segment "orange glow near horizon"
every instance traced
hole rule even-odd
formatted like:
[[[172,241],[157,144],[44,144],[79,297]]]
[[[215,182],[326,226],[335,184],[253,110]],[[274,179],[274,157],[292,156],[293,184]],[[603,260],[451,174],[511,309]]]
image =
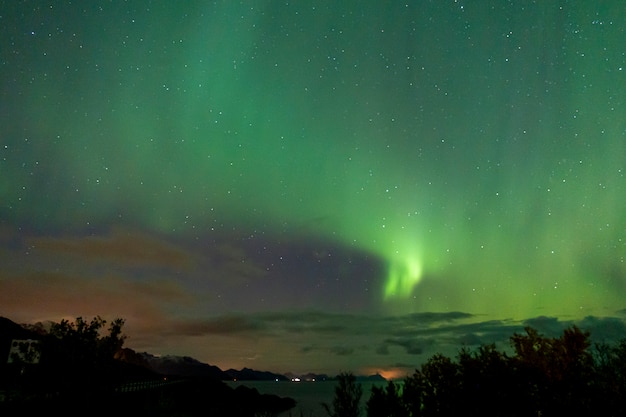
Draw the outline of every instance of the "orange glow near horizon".
[[[368,375],[379,374],[387,380],[396,380],[404,378],[411,373],[405,368],[390,368],[386,369],[376,368],[367,368],[366,371]]]

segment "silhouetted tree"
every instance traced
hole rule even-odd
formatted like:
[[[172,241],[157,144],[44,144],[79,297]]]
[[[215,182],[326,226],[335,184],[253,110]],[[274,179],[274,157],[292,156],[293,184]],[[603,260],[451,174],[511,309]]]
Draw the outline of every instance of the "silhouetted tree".
[[[595,380],[594,393],[599,402],[605,405],[606,409],[613,411],[606,415],[618,416],[622,416],[626,415],[626,338],[616,345],[612,346],[605,343],[595,345],[595,353],[594,357],[595,369],[594,382]]]
[[[510,404],[512,400],[513,387],[511,385],[511,375],[508,363],[509,358],[504,353],[497,351],[494,344],[480,346],[476,352],[468,349],[462,349],[459,354],[459,366],[460,394],[457,402],[463,410],[463,415],[470,416],[498,416],[507,415],[501,404]]]
[[[401,417],[408,416],[408,413],[401,401],[401,392],[398,385],[396,385],[393,381],[389,381],[386,387],[373,386],[371,390],[370,396],[366,404],[367,414],[368,417]]]
[[[362,395],[362,385],[356,382],[356,377],[351,373],[342,373],[337,377],[338,382],[335,388],[335,393],[331,409],[329,405],[325,403],[322,404],[326,411],[330,417],[359,417],[360,413],[360,403]]]
[[[114,381],[119,364],[114,359],[115,354],[123,345],[125,337],[122,333],[123,319],[115,319],[110,325],[107,333],[102,332],[107,321],[98,316],[89,321],[79,317],[73,322],[64,319],[59,323],[53,324],[48,334],[42,341],[41,371],[43,379],[48,387],[53,386],[58,393],[79,393],[100,391],[106,388],[110,388]]]
[[[564,330],[560,337],[546,337],[528,326],[523,334],[515,334],[509,339],[514,352],[511,356],[497,350],[495,345],[483,345],[476,350],[460,349],[457,362],[441,354],[434,355],[411,375],[405,378],[401,392],[391,383],[387,389],[373,388],[367,405],[368,417],[388,416],[412,417],[435,416],[536,416],[591,415],[626,416],[626,339],[616,346],[596,345],[595,356],[591,352],[590,334],[573,326]]]
[[[0,402],[0,415],[14,415],[18,412],[25,415],[54,414],[62,412],[65,416],[93,415],[111,415],[111,410],[118,408],[117,397],[113,389],[119,381],[123,365],[114,359],[116,352],[122,347],[125,337],[122,333],[123,319],[116,319],[109,325],[108,331],[104,330],[105,320],[97,316],[88,322],[80,317],[73,322],[65,320],[51,326],[50,331],[41,336],[38,348],[39,362],[31,366],[31,371],[24,374],[19,382],[19,393],[12,401]]]
[[[434,354],[422,367],[422,372],[425,378],[424,409],[424,416],[433,416],[450,415],[454,413],[455,408],[458,404],[457,399],[460,391],[458,369],[458,365],[448,357],[441,354]]]
[[[542,336],[534,329],[526,327],[526,334],[514,334],[510,339],[515,352],[513,363],[519,390],[521,396],[520,400],[528,407],[532,407],[534,412],[540,411],[545,415],[566,415],[572,412],[577,413],[592,412],[589,396],[593,363],[591,354],[588,350],[590,346],[589,333],[583,332],[575,326],[564,330],[562,337],[556,338],[550,338]]]
[[[408,415],[414,417],[418,417],[426,415],[424,409],[425,398],[427,389],[427,385],[426,376],[417,368],[412,375],[405,377],[401,398]]]

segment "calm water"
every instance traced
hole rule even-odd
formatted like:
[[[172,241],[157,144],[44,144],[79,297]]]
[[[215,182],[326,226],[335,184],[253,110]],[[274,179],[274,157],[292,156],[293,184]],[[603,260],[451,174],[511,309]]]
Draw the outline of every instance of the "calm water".
[[[256,388],[261,394],[274,394],[283,397],[291,397],[297,401],[296,407],[284,414],[285,416],[300,417],[324,417],[328,415],[325,410],[321,405],[322,402],[331,405],[333,400],[336,381],[310,382],[291,382],[281,381],[277,382],[267,381],[240,381],[236,382],[227,382],[229,386],[234,388],[240,385],[244,385],[252,388]],[[372,386],[386,386],[386,382],[376,382],[362,381],[361,384],[363,390],[362,403],[363,416],[365,411],[365,404],[369,398]]]

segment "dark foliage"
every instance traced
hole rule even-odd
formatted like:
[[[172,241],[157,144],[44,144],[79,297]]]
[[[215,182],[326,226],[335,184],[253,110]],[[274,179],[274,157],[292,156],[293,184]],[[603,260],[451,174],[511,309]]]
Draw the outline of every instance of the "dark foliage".
[[[112,415],[129,416],[188,416],[223,415],[249,417],[260,415],[274,415],[292,408],[296,405],[293,399],[261,394],[255,390],[243,387],[234,390],[218,379],[209,377],[176,379],[168,378],[150,371],[143,366],[118,360],[122,356],[130,356],[122,348],[125,337],[122,333],[123,319],[116,319],[104,330],[106,322],[98,316],[88,322],[79,317],[74,323],[66,320],[52,326],[49,332],[39,336],[40,360],[38,364],[30,364],[16,356],[11,364],[4,366],[1,390],[4,398],[0,402],[0,415],[21,415],[108,416]],[[140,389],[127,389],[138,384]],[[22,333],[13,333],[19,337],[23,337]]]
[[[408,412],[400,400],[400,387],[390,380],[385,388],[373,386],[366,408],[367,414],[368,416],[391,417],[408,417]]]
[[[341,373],[337,378],[338,382],[335,388],[335,395],[333,400],[332,407],[324,403],[322,404],[330,417],[359,417],[360,413],[360,403],[362,395],[362,385],[356,382],[356,377],[351,373]]]
[[[53,324],[48,332],[36,333],[32,332],[26,333],[14,331],[8,333],[16,346],[28,346],[24,341],[14,340],[26,337],[36,340],[36,350],[19,354],[12,353],[7,364],[3,365],[2,387],[10,391],[16,391],[25,396],[44,396],[48,397],[71,396],[84,399],[90,392],[101,391],[106,388],[111,389],[125,369],[124,364],[114,359],[115,353],[120,350],[125,338],[122,334],[123,319],[116,319],[110,325],[107,332],[104,331],[105,321],[98,316],[88,322],[79,317],[74,323],[64,320],[59,323]],[[32,360],[36,355],[37,361]]]
[[[565,330],[560,337],[550,338],[540,335],[535,329],[527,327],[524,334],[515,334],[510,338],[513,354],[509,355],[498,351],[494,345],[485,345],[474,351],[462,349],[455,360],[439,354],[435,355],[397,386],[391,381],[385,390],[374,386],[367,404],[367,417],[468,416],[571,416],[575,415],[620,416],[626,415],[626,339],[616,346],[602,345],[591,346],[589,334],[574,326]]]

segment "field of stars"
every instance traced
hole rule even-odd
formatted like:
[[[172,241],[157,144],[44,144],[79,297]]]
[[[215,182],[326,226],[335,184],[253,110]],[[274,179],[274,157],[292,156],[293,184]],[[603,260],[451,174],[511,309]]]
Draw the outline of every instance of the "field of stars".
[[[190,356],[226,369],[247,367],[282,372],[409,372],[432,354],[492,342],[505,347],[509,336],[529,324],[550,336],[575,323],[601,342],[626,337],[626,47],[626,9],[621,1],[478,2],[458,0],[389,2],[366,1],[188,1],[179,3],[128,0],[116,2],[3,2],[0,12],[0,315],[22,323],[79,317],[125,318],[126,345],[139,351]]]

